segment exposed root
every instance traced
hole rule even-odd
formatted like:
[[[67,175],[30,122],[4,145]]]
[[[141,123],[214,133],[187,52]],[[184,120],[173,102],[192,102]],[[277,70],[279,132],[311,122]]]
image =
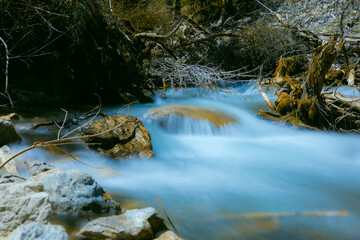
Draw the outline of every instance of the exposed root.
[[[262,75],[262,65],[260,69],[260,74],[258,79],[256,83],[257,88],[258,88],[260,93],[264,99],[268,106],[271,110],[275,111],[275,109],[273,105],[269,99],[266,94],[263,90],[262,86],[261,82],[262,83],[263,76]]]
[[[330,42],[323,45],[315,49],[308,67],[307,73],[302,76],[303,81],[299,81],[291,76],[294,66],[294,59],[280,59],[278,66],[275,73],[275,82],[279,90],[276,93],[278,97],[275,101],[275,109],[280,115],[276,115],[262,112],[259,115],[264,118],[285,122],[290,122],[294,125],[307,128],[333,130],[339,131],[360,130],[360,98],[347,98],[336,92],[337,88],[332,92],[322,90],[325,83],[332,81],[331,86],[335,85],[335,83],[341,84],[345,80],[352,85],[355,86],[355,66],[337,70],[329,70],[344,45],[344,41],[337,43],[336,40],[337,36],[335,35]]]
[[[288,82],[292,80],[292,76],[302,72],[305,68],[306,60],[304,57],[298,56],[297,57],[281,58],[278,62],[278,64],[274,74],[274,81],[279,85],[284,85]]]

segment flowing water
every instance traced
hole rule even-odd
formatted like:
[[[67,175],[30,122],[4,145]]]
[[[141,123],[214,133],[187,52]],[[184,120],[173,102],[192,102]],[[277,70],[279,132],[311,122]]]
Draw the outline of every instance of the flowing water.
[[[96,170],[72,161],[64,161],[65,156],[52,154],[42,150],[35,150],[26,154],[26,158],[53,162],[59,166],[68,169],[80,169],[93,175],[99,183],[119,201],[125,203],[130,202],[129,206],[153,206],[163,214],[162,210],[154,194],[157,194],[180,235],[185,239],[314,239],[360,239],[360,135],[340,134],[297,129],[287,126],[282,126],[256,117],[255,113],[260,109],[267,109],[253,84],[245,84],[234,88],[238,94],[214,93],[210,95],[199,95],[196,90],[176,93],[169,92],[164,96],[155,97],[154,103],[133,105],[128,109],[120,111],[120,106],[107,107],[104,111],[109,114],[131,114],[140,117],[150,132],[156,158],[150,159],[134,159],[122,161],[111,160],[83,148],[69,149],[83,161],[93,165],[99,164],[109,170]],[[240,121],[218,129],[205,120],[178,119],[170,119],[160,126],[158,122],[149,119],[146,113],[149,109],[167,105],[187,105],[219,110],[230,115]],[[26,119],[16,127],[25,138],[23,144],[12,148],[14,152],[30,144],[31,140],[46,138],[48,129],[26,130],[30,123]]]

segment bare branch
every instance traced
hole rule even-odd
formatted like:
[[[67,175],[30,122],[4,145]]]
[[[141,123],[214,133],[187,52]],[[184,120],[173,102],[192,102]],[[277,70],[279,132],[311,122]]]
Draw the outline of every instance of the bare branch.
[[[109,0],[109,7],[111,12],[113,12],[111,1],[112,0]]]
[[[98,94],[94,94],[99,98],[99,107],[97,112],[89,121],[82,125],[74,129],[63,136],[60,138],[63,139],[67,136],[68,136],[73,133],[79,130],[83,127],[87,125],[91,122],[100,114],[101,110],[101,99],[99,95]]]
[[[197,43],[205,42],[206,41],[210,41],[216,38],[221,37],[240,37],[240,35],[239,34],[235,34],[230,32],[221,32],[213,34],[212,34],[202,38],[189,41],[179,45],[174,48],[178,48],[188,46]]]
[[[139,33],[134,35],[134,37],[142,37],[156,39],[165,39],[169,37],[175,33],[179,28],[183,22],[183,18],[180,18],[180,20],[176,27],[172,29],[172,30],[167,33],[163,35],[159,35],[158,33],[150,33],[152,32],[146,33]]]
[[[271,110],[275,111],[275,108],[269,99],[266,94],[263,90],[261,83],[263,78],[262,73],[263,66],[261,66],[260,71],[259,77],[256,83],[257,88],[258,88],[260,93],[264,99],[266,103]]]
[[[65,110],[61,108],[61,111],[62,109],[65,113],[65,116],[62,124],[60,128],[59,129],[57,137],[58,140],[60,137],[61,132],[64,127],[68,114],[68,111]]]
[[[276,21],[277,19],[279,23],[284,24],[284,23],[280,16],[275,12],[268,7],[258,0],[254,0],[258,3],[270,12],[271,12],[276,19]]]
[[[6,43],[3,39],[3,38],[0,37],[0,41],[1,41],[5,48],[6,57],[5,70],[5,89],[4,93],[7,97],[9,100],[12,107],[14,106],[11,98],[9,93],[8,92],[8,74],[9,60],[9,56],[8,47]]]

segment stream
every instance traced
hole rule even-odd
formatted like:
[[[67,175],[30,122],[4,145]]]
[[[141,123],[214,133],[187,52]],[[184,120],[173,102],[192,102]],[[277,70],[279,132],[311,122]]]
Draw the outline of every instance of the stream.
[[[186,93],[167,91],[165,95],[156,96],[152,104],[136,104],[124,109],[119,106],[105,106],[103,112],[110,115],[119,114],[130,114],[139,117],[150,132],[156,157],[151,159],[134,159],[119,161],[108,159],[82,147],[71,146],[66,149],[86,163],[105,168],[98,170],[70,160],[69,156],[38,149],[23,154],[25,159],[47,161],[66,169],[77,169],[90,173],[115,199],[129,208],[151,206],[155,208],[164,216],[163,211],[155,195],[157,194],[181,237],[192,240],[233,239],[270,239],[274,240],[303,239],[317,240],[322,239],[360,239],[360,136],[353,134],[341,134],[297,129],[261,119],[255,115],[259,109],[265,110],[266,106],[253,83],[233,87],[236,94],[223,93],[199,94],[196,89],[190,89]],[[187,105],[222,111],[235,118],[240,122],[217,128],[207,121],[186,119],[181,124],[177,121],[167,121],[163,126],[148,118],[146,113],[150,109],[168,105]],[[16,126],[18,132],[23,138],[22,144],[11,146],[14,153],[30,145],[34,141],[54,138],[56,129],[41,128],[29,130],[32,122],[44,119],[63,119],[64,113],[60,111],[32,115],[24,116]]]

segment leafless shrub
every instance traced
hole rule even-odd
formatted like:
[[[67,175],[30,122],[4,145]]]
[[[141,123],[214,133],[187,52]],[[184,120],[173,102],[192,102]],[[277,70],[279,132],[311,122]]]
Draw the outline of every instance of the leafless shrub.
[[[243,29],[238,33],[239,37],[233,37],[219,41],[217,45],[213,45],[209,50],[212,54],[208,54],[213,58],[209,59],[221,65],[225,69],[234,69],[245,66],[252,68],[263,65],[265,73],[271,72],[276,66],[277,60],[282,56],[286,56],[297,55],[307,49],[305,47],[301,40],[294,39],[292,30],[283,27],[268,24],[269,20],[263,19],[255,22],[249,26]]]
[[[212,91],[217,91],[223,88],[227,88],[228,83],[233,83],[237,80],[247,78],[247,79],[257,77],[252,73],[255,71],[246,71],[246,68],[242,68],[230,71],[225,71],[220,68],[197,64],[187,64],[170,60],[163,60],[157,60],[152,64],[151,73],[153,76],[161,79],[164,89],[171,88],[175,90],[181,89],[185,90],[190,87],[195,87],[204,92],[204,93],[208,93]]]

